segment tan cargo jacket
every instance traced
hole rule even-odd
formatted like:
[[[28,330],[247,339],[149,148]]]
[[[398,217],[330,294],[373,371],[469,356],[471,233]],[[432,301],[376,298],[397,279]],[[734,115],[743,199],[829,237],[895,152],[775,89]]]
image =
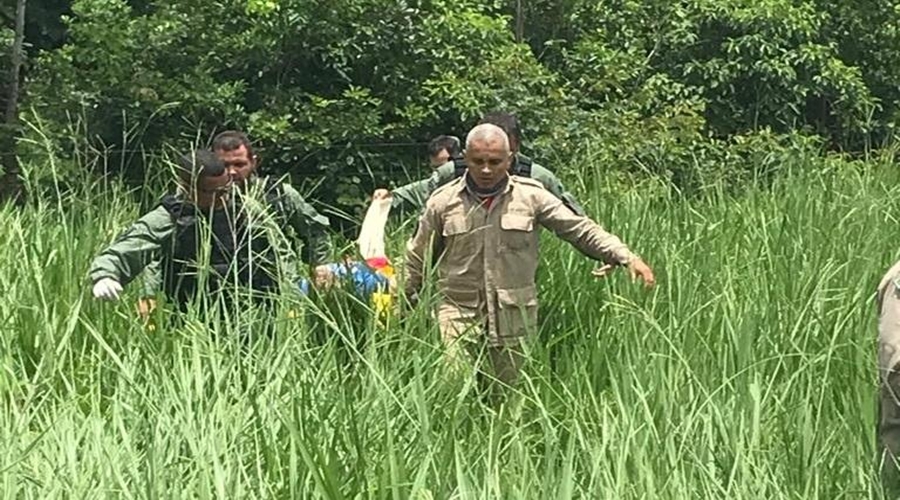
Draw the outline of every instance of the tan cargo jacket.
[[[473,311],[486,319],[487,333],[492,338],[521,337],[537,324],[537,299],[535,278],[538,262],[540,227],[546,227],[589,257],[612,264],[627,265],[635,256],[619,238],[609,233],[587,217],[574,214],[561,200],[543,188],[540,182],[512,175],[505,191],[495,197],[488,207],[467,191],[464,176],[436,191],[427,203],[416,233],[407,244],[407,293],[416,292],[421,288],[425,267],[429,262],[436,262],[436,273],[443,306],[451,305],[460,311],[461,316],[471,317]]]

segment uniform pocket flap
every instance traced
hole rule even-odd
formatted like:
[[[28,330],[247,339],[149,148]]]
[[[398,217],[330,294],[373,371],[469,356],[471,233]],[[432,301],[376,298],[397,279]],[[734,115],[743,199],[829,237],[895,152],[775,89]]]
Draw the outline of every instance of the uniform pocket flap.
[[[450,236],[463,234],[468,232],[468,226],[466,218],[463,216],[452,216],[445,219],[443,225],[443,236]]]
[[[536,286],[529,286],[529,287],[510,289],[497,289],[497,299],[499,307],[502,309],[514,307],[533,307],[538,305]]]
[[[529,232],[533,230],[533,217],[527,215],[515,214],[504,214],[501,218],[501,228],[504,230],[524,231]]]
[[[475,288],[468,289],[456,288],[444,288],[441,293],[446,300],[454,304],[474,308],[479,305],[479,290]]]

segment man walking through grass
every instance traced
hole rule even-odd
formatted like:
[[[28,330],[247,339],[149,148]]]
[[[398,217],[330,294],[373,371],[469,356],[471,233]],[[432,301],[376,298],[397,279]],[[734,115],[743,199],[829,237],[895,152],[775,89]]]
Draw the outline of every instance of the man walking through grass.
[[[136,221],[94,259],[89,272],[95,297],[104,300],[116,300],[123,288],[135,279],[154,258],[159,258],[159,273],[161,290],[184,311],[193,300],[226,298],[228,307],[247,300],[235,300],[234,292],[246,292],[254,303],[271,304],[271,296],[277,289],[281,262],[262,223],[232,197],[232,179],[223,162],[210,151],[197,150],[180,158],[176,166],[178,181],[177,193],[164,197],[159,206]]]
[[[259,159],[247,135],[237,130],[227,130],[217,135],[212,142],[213,151],[238,189],[234,195],[243,203],[251,202],[273,212],[273,221],[281,233],[292,233],[293,237],[303,242],[298,258],[313,268],[328,261],[328,237],[329,221],[304,199],[295,188],[288,183],[264,176],[258,175]],[[148,268],[139,309],[142,315],[147,315],[155,306],[154,298],[161,288],[161,272],[158,262],[154,262]],[[287,248],[279,248],[283,259],[291,262],[285,265],[290,268],[300,263],[287,257]]]
[[[282,230],[294,232],[305,244],[301,252],[302,260],[310,265],[321,264],[328,260],[328,239],[329,221],[304,199],[295,188],[286,182],[269,177],[259,175],[259,158],[246,134],[235,130],[229,130],[219,134],[213,139],[212,148],[217,157],[223,162],[233,181],[239,189],[239,196],[243,197],[257,195],[272,197],[284,206],[273,206],[276,210],[281,209],[285,216],[279,219]]]
[[[408,243],[406,260],[407,272],[406,294],[415,305],[425,274],[425,267],[436,261],[439,296],[437,316],[447,359],[451,366],[457,366],[464,349],[489,361],[493,377],[504,385],[513,385],[517,379],[524,359],[522,349],[523,341],[536,330],[538,305],[535,278],[538,262],[539,225],[547,228],[588,256],[614,266],[626,266],[634,277],[639,277],[650,287],[655,281],[652,270],[621,241],[585,216],[577,214],[535,180],[510,175],[509,167],[514,158],[507,134],[494,124],[482,124],[474,128],[467,137],[465,156],[467,170],[463,176],[441,188],[428,200],[416,233]]]

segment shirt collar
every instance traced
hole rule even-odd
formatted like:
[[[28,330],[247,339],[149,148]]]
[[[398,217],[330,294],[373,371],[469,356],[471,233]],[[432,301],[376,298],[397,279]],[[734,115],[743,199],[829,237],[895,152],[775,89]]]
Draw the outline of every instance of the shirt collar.
[[[468,174],[467,172],[457,180],[458,184],[457,189],[458,192],[467,192],[466,179]],[[513,182],[512,181],[512,175],[508,174],[510,178],[505,187],[503,191],[498,194],[498,196],[507,194],[511,190]]]

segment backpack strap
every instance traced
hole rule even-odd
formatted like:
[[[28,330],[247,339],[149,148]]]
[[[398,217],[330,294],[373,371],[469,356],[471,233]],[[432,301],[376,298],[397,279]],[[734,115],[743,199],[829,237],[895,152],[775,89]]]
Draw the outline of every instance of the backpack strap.
[[[170,194],[163,197],[159,204],[167,211],[174,222],[180,226],[191,224],[196,216],[196,210],[193,204],[185,203],[180,197]]]
[[[268,176],[264,177],[258,177],[255,182],[257,186],[253,188],[254,192],[259,192],[268,207],[272,208],[275,214],[280,215],[284,214],[284,206],[283,202],[284,194],[284,184],[281,179],[277,179]]]
[[[284,184],[281,182],[269,181],[264,187],[264,197],[267,205],[272,208],[275,214],[280,215],[284,215]]]
[[[531,178],[532,174],[533,160],[525,155],[517,154],[516,157],[516,163],[513,169],[513,174],[519,176],[524,177]]]
[[[464,176],[467,170],[467,166],[464,159],[460,155],[452,159],[454,166],[454,179]]]

